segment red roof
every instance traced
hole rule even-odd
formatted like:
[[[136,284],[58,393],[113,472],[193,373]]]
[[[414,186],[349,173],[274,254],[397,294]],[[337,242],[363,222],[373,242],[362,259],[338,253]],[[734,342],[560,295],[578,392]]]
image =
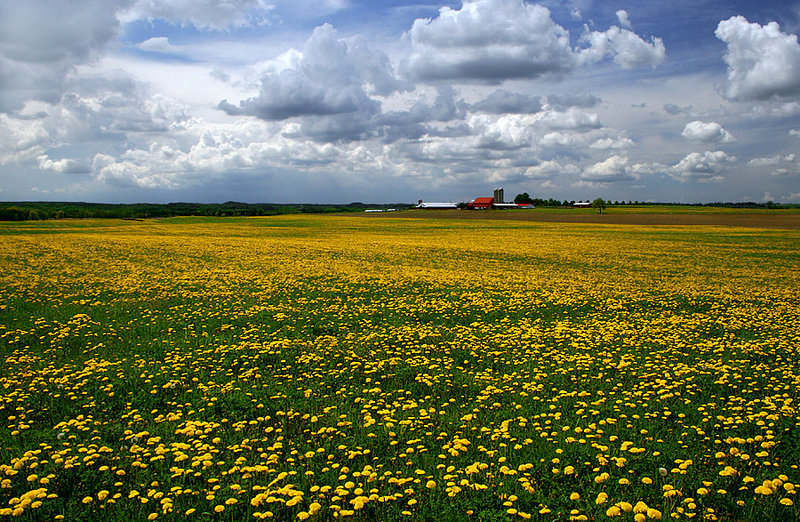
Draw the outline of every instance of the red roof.
[[[472,203],[472,207],[483,208],[490,208],[494,203],[494,197],[480,197],[475,199]]]

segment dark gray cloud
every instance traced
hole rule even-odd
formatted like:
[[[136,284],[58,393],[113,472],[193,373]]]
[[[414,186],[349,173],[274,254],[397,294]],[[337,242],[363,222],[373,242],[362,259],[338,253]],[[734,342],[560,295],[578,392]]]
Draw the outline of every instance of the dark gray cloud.
[[[390,61],[386,55],[369,47],[362,38],[341,39],[331,25],[326,24],[316,28],[290,67],[281,69],[279,64],[261,78],[258,96],[240,101],[237,107],[224,99],[217,107],[231,115],[248,115],[271,121],[278,121],[293,118],[303,118],[302,127],[317,139],[361,139],[368,133],[380,111],[380,104],[372,95],[385,95],[404,88],[404,84],[395,77]],[[330,117],[326,120],[313,120],[309,117]]]
[[[512,114],[533,113],[539,112],[542,108],[541,99],[537,96],[530,96],[518,93],[509,92],[503,89],[498,89],[479,102],[472,104],[471,109],[473,110],[496,114],[514,113]]]
[[[237,107],[224,100],[218,105],[220,109],[231,115],[250,115],[266,120],[281,120],[302,116],[323,116],[363,111],[371,114],[378,110],[378,103],[371,99],[360,85],[334,85],[312,81],[303,70],[289,69],[265,76],[262,80],[258,97],[242,100]]]
[[[676,115],[684,113],[688,113],[693,107],[689,106],[682,107],[676,104],[668,103],[663,106],[664,112],[671,115]]]
[[[552,94],[547,97],[547,101],[550,106],[558,110],[564,110],[570,107],[592,108],[597,106],[603,101],[600,98],[590,93],[582,92],[574,92],[576,93],[558,94]]]
[[[85,64],[96,58],[117,35],[121,26],[115,14],[131,4],[129,0],[77,0],[70,2],[55,0],[43,0],[34,2],[0,1],[0,112],[8,112],[21,109],[28,100],[39,100],[54,103],[60,99],[67,76],[78,65]]]

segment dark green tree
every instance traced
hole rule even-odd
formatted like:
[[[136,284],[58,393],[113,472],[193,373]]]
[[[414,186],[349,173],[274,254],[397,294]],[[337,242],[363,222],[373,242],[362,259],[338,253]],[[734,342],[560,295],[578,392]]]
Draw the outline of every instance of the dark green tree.
[[[606,202],[601,198],[596,198],[592,203],[593,208],[594,206],[598,211],[601,215],[606,206]]]
[[[514,199],[514,203],[517,204],[529,204],[533,202],[532,198],[531,198],[527,192],[522,192],[524,193],[518,194],[516,195]]]

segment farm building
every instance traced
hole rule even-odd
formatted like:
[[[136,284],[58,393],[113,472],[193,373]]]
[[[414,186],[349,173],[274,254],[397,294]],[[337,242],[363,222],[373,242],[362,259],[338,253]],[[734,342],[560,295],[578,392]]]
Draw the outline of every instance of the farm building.
[[[468,203],[467,204],[467,208],[472,209],[489,209],[493,208],[495,201],[493,197],[479,197]]]
[[[584,208],[588,208],[592,207],[592,203],[589,201],[578,201],[573,204],[573,207]]]
[[[457,209],[457,204],[450,202],[424,202],[420,201],[414,208],[421,209]]]

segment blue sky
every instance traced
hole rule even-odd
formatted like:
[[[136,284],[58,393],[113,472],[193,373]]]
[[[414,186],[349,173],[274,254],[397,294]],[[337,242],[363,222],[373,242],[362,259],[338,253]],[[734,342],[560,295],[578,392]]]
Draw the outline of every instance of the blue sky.
[[[644,1],[639,2],[479,0],[465,2],[205,0],[38,0],[0,5],[0,199],[118,202],[218,201],[279,202],[412,202],[418,199],[465,201],[503,185],[508,195],[524,192],[542,198],[694,202],[731,201],[800,202],[800,2]]]

